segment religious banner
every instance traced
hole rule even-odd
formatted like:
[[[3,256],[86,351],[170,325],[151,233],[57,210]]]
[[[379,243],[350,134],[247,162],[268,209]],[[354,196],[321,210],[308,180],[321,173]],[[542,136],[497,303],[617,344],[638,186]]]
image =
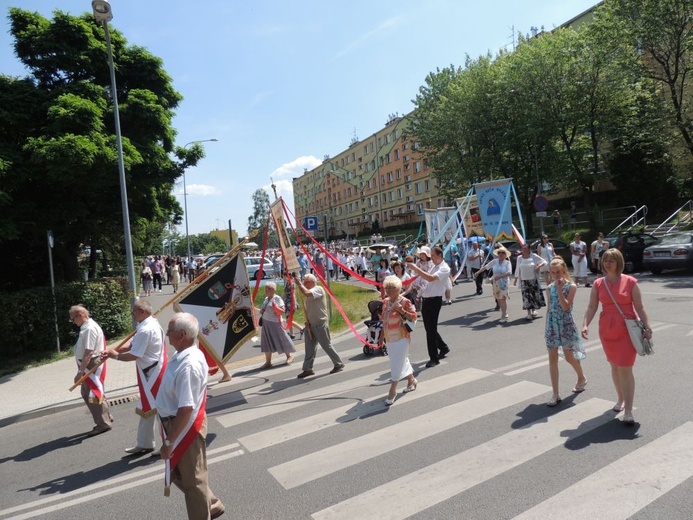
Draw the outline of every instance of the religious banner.
[[[511,179],[505,179],[498,181],[494,181],[476,184],[474,186],[477,198],[480,218],[484,228],[485,235],[489,241],[509,239],[514,239],[512,219],[511,192]]]
[[[199,342],[214,359],[218,365],[226,362],[240,347],[245,342],[257,333],[254,318],[247,270],[242,252],[226,258],[226,262],[212,272],[195,288],[173,304],[174,308],[177,312],[189,312],[197,318],[200,327]]]
[[[457,203],[461,214],[463,211],[465,232],[467,236],[485,236],[483,223],[481,219],[477,197],[476,195],[471,195],[466,197],[457,199]]]
[[[276,230],[282,253],[282,257],[288,272],[299,272],[301,268],[296,256],[284,219],[284,210],[283,199],[280,198],[270,205],[270,211]]]
[[[427,243],[433,246],[435,241],[442,241],[449,242],[452,238],[456,231],[456,226],[448,226],[446,229],[446,225],[456,212],[456,208],[452,207],[443,207],[435,209],[424,209],[424,214],[426,226],[427,238]],[[445,228],[445,236],[440,236]]]

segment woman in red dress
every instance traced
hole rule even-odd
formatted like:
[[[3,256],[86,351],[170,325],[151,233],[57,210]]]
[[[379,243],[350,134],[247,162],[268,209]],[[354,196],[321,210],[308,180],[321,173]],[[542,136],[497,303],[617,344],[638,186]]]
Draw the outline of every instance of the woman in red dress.
[[[607,360],[610,364],[612,377],[617,395],[617,401],[613,408],[615,412],[624,411],[623,423],[634,424],[634,419],[632,414],[635,385],[633,370],[636,354],[623,318],[609,294],[608,288],[625,316],[630,319],[638,316],[645,325],[645,337],[649,339],[653,336],[649,324],[649,319],[643,304],[640,290],[635,278],[622,274],[624,269],[624,258],[619,250],[612,248],[604,253],[601,260],[604,276],[595,281],[591,290],[589,304],[584,316],[582,331],[582,337],[586,340],[588,336],[588,327],[596,313],[601,301],[602,311],[599,317],[599,335]]]

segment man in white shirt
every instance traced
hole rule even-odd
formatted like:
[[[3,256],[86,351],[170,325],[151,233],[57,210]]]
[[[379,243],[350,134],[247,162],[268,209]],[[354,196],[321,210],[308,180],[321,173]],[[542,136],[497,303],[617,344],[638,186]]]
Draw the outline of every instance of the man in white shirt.
[[[467,264],[471,272],[476,284],[476,294],[480,296],[483,292],[483,277],[477,277],[476,274],[482,267],[484,259],[484,253],[477,241],[472,242],[467,254]]]
[[[156,423],[156,410],[154,401],[167,363],[167,356],[163,329],[157,320],[153,317],[151,304],[145,300],[139,300],[134,304],[132,312],[134,319],[138,323],[136,332],[132,340],[117,347],[103,352],[101,357],[108,357],[122,361],[135,361],[140,389],[140,400],[136,412],[140,417],[137,436],[137,442],[135,447],[125,449],[126,453],[137,455],[153,452],[155,448],[154,432]]]
[[[437,330],[439,314],[442,306],[442,302],[450,272],[450,268],[444,260],[442,250],[438,245],[431,248],[423,245],[420,249],[420,255],[432,260],[430,269],[425,270],[413,263],[409,263],[408,267],[427,282],[422,294],[422,317],[426,331],[428,352],[430,360],[425,367],[430,368],[440,364],[439,359],[444,358],[450,351],[449,347],[443,340]]]

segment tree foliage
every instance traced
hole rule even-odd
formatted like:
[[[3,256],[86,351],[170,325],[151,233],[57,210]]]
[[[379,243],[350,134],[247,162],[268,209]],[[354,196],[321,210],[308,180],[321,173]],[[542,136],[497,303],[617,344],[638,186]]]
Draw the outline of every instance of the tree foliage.
[[[257,241],[263,241],[266,233],[269,232],[268,239],[268,247],[278,247],[279,243],[274,225],[269,221],[270,209],[270,200],[269,195],[266,190],[259,188],[252,194],[253,208],[253,212],[248,221],[248,233],[258,229]],[[269,224],[269,230],[266,229]]]
[[[31,73],[28,77],[18,78],[0,75],[0,115],[4,123],[0,131],[0,207],[10,207],[12,212],[0,211],[0,244],[13,253],[0,260],[0,286],[15,287],[19,284],[45,283],[49,274],[44,266],[46,230],[52,229],[56,240],[54,251],[56,278],[71,280],[78,279],[78,254],[84,245],[104,251],[113,263],[123,258],[123,228],[110,75],[103,27],[90,15],[72,16],[57,10],[50,21],[37,13],[11,7],[9,15],[15,54]],[[128,200],[135,254],[146,254],[160,249],[164,223],[180,221],[182,211],[172,192],[173,185],[185,167],[195,164],[201,156],[200,149],[183,150],[173,146],[175,134],[171,119],[182,97],[174,89],[161,60],[140,47],[130,45],[118,31],[111,28],[111,33],[120,111]],[[28,277],[15,276],[19,266]]]
[[[660,193],[651,197],[653,202],[671,194],[673,171],[665,129],[665,111],[655,84],[645,70],[642,57],[633,51],[633,42],[615,34],[615,26],[602,15],[577,31],[566,27],[522,41],[514,52],[472,59],[468,57],[463,68],[452,66],[428,75],[415,100],[413,133],[420,139],[421,147],[439,179],[442,193],[449,199],[463,195],[474,182],[505,178],[513,178],[524,216],[530,215],[534,198],[548,185],[553,193],[570,193],[579,196],[592,226],[596,226],[593,194],[596,183],[605,180],[617,182],[627,179],[634,185],[650,184],[653,175],[662,182]],[[629,169],[627,176],[622,177],[624,167]]]

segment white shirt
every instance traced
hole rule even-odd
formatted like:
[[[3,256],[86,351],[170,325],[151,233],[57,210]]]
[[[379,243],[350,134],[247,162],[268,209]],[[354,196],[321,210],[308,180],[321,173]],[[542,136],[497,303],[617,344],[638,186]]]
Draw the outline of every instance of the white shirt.
[[[196,344],[180,352],[176,352],[169,360],[156,399],[156,407],[161,417],[168,417],[175,416],[179,408],[186,407],[195,407],[200,396],[207,386],[207,378],[208,366],[205,360],[204,355]]]
[[[429,281],[423,291],[422,298],[436,297],[440,297],[444,296],[446,287],[446,282],[449,277],[450,271],[448,264],[444,261],[436,265],[433,263],[433,267],[427,272],[437,277],[435,280]]]
[[[162,327],[154,317],[150,316],[138,324],[136,333],[132,340],[130,353],[138,358],[135,363],[143,370],[161,360],[164,341],[164,333]]]
[[[83,359],[84,353],[87,350],[93,350],[92,358],[98,357],[98,354],[104,350],[104,334],[100,326],[92,319],[89,318],[80,326],[80,330],[78,338],[74,348],[75,359],[79,362]]]
[[[467,262],[470,268],[479,269],[481,268],[484,257],[484,252],[479,248],[475,250],[472,246],[467,254]]]
[[[521,280],[534,280],[536,277],[536,273],[535,268],[544,261],[543,259],[535,253],[530,253],[529,257],[519,256],[516,260],[516,276]]]

